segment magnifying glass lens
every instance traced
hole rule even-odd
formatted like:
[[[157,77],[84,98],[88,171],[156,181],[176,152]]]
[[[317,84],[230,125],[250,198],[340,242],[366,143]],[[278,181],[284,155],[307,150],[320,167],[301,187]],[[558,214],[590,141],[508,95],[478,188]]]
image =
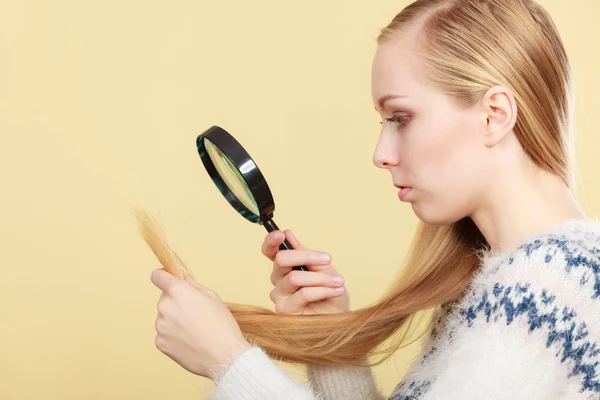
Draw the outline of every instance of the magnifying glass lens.
[[[205,145],[207,153],[225,184],[234,196],[248,209],[257,216],[260,216],[260,212],[255,200],[246,182],[238,170],[227,156],[215,145],[212,142],[205,138]]]

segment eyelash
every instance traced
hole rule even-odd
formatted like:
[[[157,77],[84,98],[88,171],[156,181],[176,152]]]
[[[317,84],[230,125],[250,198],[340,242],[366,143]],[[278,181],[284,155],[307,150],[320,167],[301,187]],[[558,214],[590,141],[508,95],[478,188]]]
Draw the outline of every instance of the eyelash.
[[[398,124],[398,126],[402,126],[408,121],[408,117],[402,116],[394,116],[390,118],[385,118],[386,120],[387,121]],[[383,122],[380,122],[380,124],[383,124]]]

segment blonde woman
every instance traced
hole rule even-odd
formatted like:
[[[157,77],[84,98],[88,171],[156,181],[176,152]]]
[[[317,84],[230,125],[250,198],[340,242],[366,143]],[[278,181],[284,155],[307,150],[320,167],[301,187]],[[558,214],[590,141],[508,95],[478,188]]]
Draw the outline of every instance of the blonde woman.
[[[157,268],[150,279],[164,292],[159,303],[156,346],[189,371],[212,379],[217,385],[209,399],[295,399],[383,399],[369,368],[382,362],[405,343],[403,337],[382,348],[381,344],[409,323],[417,311],[436,306],[425,352],[391,394],[390,399],[600,399],[600,221],[586,216],[571,194],[574,168],[572,134],[573,89],[570,66],[558,32],[547,12],[532,0],[418,0],[401,11],[381,32],[372,68],[372,100],[383,122],[373,161],[377,167],[387,170],[402,202],[408,202],[421,221],[402,274],[376,305],[351,311],[347,289],[323,252],[303,248],[290,231],[268,233],[262,251],[273,263],[271,298],[277,312],[258,307],[225,303],[210,289],[189,283]],[[270,359],[308,364],[308,385],[295,382]],[[296,250],[278,251],[285,234]],[[292,271],[294,265],[307,265],[311,271]],[[374,354],[384,354],[377,363],[367,362]]]

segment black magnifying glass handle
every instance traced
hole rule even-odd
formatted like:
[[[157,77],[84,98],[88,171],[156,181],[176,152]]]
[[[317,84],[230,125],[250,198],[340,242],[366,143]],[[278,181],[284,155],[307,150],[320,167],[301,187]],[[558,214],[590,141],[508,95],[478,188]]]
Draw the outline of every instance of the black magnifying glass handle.
[[[277,226],[273,220],[274,219],[267,219],[263,224],[269,233],[275,230],[279,230],[278,226]],[[293,249],[292,245],[285,238],[283,242],[279,247],[280,250],[289,250]],[[291,269],[296,270],[298,270],[309,271],[309,270],[306,266],[302,265],[300,266],[295,266]]]

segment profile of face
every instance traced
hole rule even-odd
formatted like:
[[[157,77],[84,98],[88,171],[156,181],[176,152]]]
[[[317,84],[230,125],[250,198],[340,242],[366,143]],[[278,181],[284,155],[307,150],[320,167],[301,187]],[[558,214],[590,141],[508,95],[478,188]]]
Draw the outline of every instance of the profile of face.
[[[422,61],[414,51],[414,36],[406,32],[393,41],[378,45],[372,67],[372,98],[377,112],[381,115],[383,124],[373,158],[375,166],[391,171],[392,184],[413,188],[403,201],[409,202],[418,218],[428,224],[450,224],[476,212],[478,207],[484,207],[486,197],[491,195],[490,187],[500,176],[503,163],[512,157],[510,161],[514,161],[515,138],[501,141],[511,135],[516,116],[516,104],[511,92],[500,86],[495,86],[486,92],[479,103],[467,108],[460,106],[439,88],[427,82],[421,72]],[[379,104],[387,96],[394,96]]]

